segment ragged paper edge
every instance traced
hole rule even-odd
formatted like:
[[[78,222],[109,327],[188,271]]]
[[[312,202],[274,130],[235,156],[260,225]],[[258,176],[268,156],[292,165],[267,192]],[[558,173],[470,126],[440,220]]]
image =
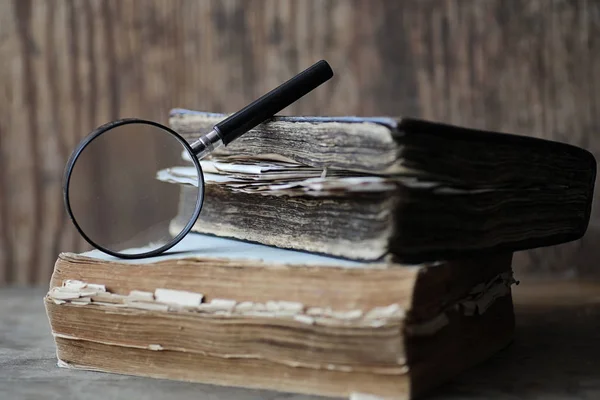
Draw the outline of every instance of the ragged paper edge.
[[[238,302],[232,299],[214,299],[205,303],[203,294],[162,288],[157,288],[154,293],[150,292],[131,291],[129,295],[119,295],[108,292],[103,285],[95,284],[74,280],[66,280],[61,287],[54,287],[47,294],[48,299],[58,305],[69,304],[81,306],[102,306],[162,312],[190,312],[205,315],[239,317],[252,317],[283,318],[309,325],[371,327],[382,327],[390,324],[405,323],[406,311],[399,305],[394,303],[387,306],[377,307],[367,311],[357,309],[340,311],[319,307],[306,307],[303,303],[286,301],[269,301],[265,303],[253,302]],[[450,308],[466,316],[482,315],[499,298],[509,295],[513,284],[518,283],[514,278],[512,270],[498,275],[489,281],[475,286],[468,295],[454,303]],[[426,321],[404,325],[407,333],[413,336],[428,336],[436,334],[449,323],[447,310]]]
[[[57,366],[60,368],[75,370],[91,371],[94,372],[112,373],[114,374],[115,372],[109,369],[98,368],[88,365],[83,365],[75,363],[64,361],[57,357]]]
[[[449,324],[448,312],[452,310],[457,311],[461,314],[469,317],[484,314],[495,301],[500,298],[511,294],[511,286],[519,283],[514,278],[514,272],[511,270],[499,274],[492,279],[485,283],[478,284],[472,288],[468,295],[457,301],[447,310],[426,321],[418,323],[406,323],[406,333],[412,336],[430,336],[435,334]]]
[[[253,302],[240,302],[230,299],[213,299],[209,302],[204,302],[204,296],[200,293],[157,288],[154,293],[134,291],[127,295],[112,294],[108,291],[99,289],[91,290],[88,286],[97,287],[100,286],[80,281],[66,280],[61,287],[53,287],[47,294],[48,299],[58,305],[68,304],[80,306],[100,306],[135,309],[147,311],[168,312],[186,312],[217,316],[281,318],[292,320],[303,324],[331,326],[348,325],[355,327],[379,327],[403,322],[405,315],[405,310],[397,304],[374,308],[367,311],[359,310],[334,310],[330,308],[308,307],[299,302],[281,301],[269,301],[265,303]]]
[[[463,314],[468,316],[481,315],[486,312],[489,307],[499,298],[503,297],[511,293],[511,285],[520,283],[514,277],[513,271],[508,271],[501,274],[484,284],[478,284],[470,291],[469,295],[457,302],[455,308]]]
[[[308,196],[317,197],[342,195],[348,193],[373,193],[390,192],[395,190],[399,187],[394,180],[381,177],[358,177],[348,176],[344,177],[328,176],[322,176],[324,171],[320,170],[311,176],[296,178],[292,175],[286,176],[274,176],[273,180],[267,179],[243,179],[238,175],[234,176],[229,174],[204,173],[204,184],[209,185],[216,185],[223,186],[235,192],[254,193],[265,195],[288,196]],[[197,187],[199,183],[195,167],[172,167],[157,172],[156,178],[163,182]],[[268,174],[261,174],[261,178],[268,178]]]
[[[502,190],[498,188],[465,189],[449,186],[445,183],[423,178],[411,173],[392,176],[348,175],[331,176],[327,169],[318,169],[302,174],[279,175],[274,172],[248,173],[244,174],[241,169],[235,174],[207,167],[208,172],[204,171],[204,182],[208,185],[219,185],[235,192],[252,193],[275,196],[308,196],[315,197],[345,195],[349,193],[377,193],[392,192],[404,187],[414,190],[428,190],[441,195],[455,195],[485,193]],[[158,171],[156,176],[158,180],[168,183],[192,186],[198,186],[198,175],[195,167],[185,166],[176,166]],[[203,161],[204,165],[215,165],[208,161]]]

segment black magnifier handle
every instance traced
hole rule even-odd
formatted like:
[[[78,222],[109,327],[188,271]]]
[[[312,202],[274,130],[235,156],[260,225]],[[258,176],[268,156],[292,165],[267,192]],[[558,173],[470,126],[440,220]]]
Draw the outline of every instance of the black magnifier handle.
[[[226,145],[240,136],[266,120],[293,103],[328,80],[333,76],[333,72],[327,61],[321,60],[273,90],[261,97],[226,119],[220,122],[215,126],[221,135],[224,145]]]
[[[201,158],[222,144],[226,146],[231,142],[288,106],[333,77],[333,72],[326,60],[321,60],[276,88],[214,126],[213,130],[202,137],[192,144],[192,148],[197,156]]]

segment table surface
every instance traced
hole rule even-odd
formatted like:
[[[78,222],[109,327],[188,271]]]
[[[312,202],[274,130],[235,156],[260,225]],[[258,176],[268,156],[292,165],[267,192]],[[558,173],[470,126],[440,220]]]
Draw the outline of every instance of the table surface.
[[[461,399],[600,399],[600,284],[571,282],[534,282],[521,278],[521,284],[514,288],[517,328],[513,344],[486,362],[470,370],[426,398],[434,400]],[[46,289],[0,288],[0,391],[2,399],[76,399],[80,400],[113,399],[186,399],[207,400],[236,399],[243,400],[266,399],[316,399],[316,397],[188,383],[94,372],[68,370],[56,366],[54,346],[42,300]]]

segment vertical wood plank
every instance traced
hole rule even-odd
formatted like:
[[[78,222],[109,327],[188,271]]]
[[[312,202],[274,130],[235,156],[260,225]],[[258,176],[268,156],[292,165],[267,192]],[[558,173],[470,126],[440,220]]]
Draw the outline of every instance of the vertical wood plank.
[[[11,151],[7,155],[7,169],[9,190],[7,194],[11,219],[10,224],[16,222],[12,239],[14,254],[13,264],[17,266],[14,276],[15,282],[20,285],[28,284],[31,274],[37,260],[36,251],[32,251],[31,245],[38,242],[40,237],[36,222],[40,215],[39,191],[39,162],[36,141],[39,135],[37,121],[35,117],[37,106],[37,80],[33,79],[34,69],[32,55],[38,48],[30,29],[32,14],[31,3],[27,1],[21,2],[14,1],[10,12],[15,21],[15,29],[16,37],[15,42],[16,57],[19,62],[18,69],[13,69],[12,88],[16,96],[16,100],[13,104],[14,124],[10,129],[11,133],[19,132],[19,136],[12,134],[7,137],[6,144]]]
[[[13,281],[12,273],[13,253],[10,224],[9,218],[10,206],[8,199],[9,194],[8,177],[8,143],[7,143],[10,133],[12,127],[9,108],[13,102],[12,86],[8,84],[12,78],[12,58],[0,57],[0,99],[5,99],[0,109],[0,285],[5,285]],[[14,30],[14,21],[10,13],[0,12],[0,55],[5,54],[10,54],[14,51],[12,33]]]

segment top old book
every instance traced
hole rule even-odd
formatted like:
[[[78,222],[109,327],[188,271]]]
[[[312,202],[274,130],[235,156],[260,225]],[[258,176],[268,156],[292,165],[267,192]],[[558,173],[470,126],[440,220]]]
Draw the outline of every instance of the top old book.
[[[354,259],[373,260],[388,256],[398,261],[415,262],[456,257],[479,251],[515,251],[567,242],[583,237],[589,221],[596,173],[596,161],[591,153],[572,145],[531,137],[478,130],[407,118],[303,117],[276,116],[225,147],[221,147],[202,163],[206,182],[204,206],[194,231]],[[222,114],[176,109],[170,115],[170,126],[188,141],[193,141],[227,116]],[[186,183],[185,168],[163,171],[161,179],[176,183]],[[181,210],[193,205],[194,189],[182,184]]]

